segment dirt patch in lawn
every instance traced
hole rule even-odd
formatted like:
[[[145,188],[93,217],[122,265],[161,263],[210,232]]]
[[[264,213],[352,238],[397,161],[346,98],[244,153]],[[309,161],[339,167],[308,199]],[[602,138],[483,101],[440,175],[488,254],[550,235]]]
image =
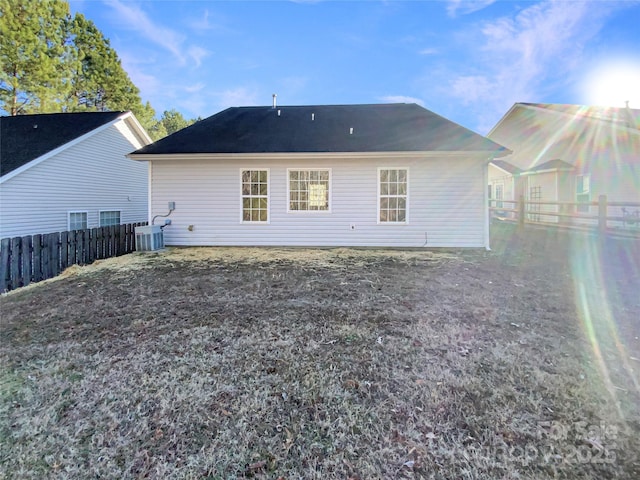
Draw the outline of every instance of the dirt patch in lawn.
[[[438,478],[494,479],[499,478],[634,478],[640,475],[640,375],[640,300],[640,251],[637,241],[599,241],[579,235],[532,230],[520,235],[508,226],[496,226],[492,251],[409,251],[337,249],[174,249],[147,255],[135,254],[68,271],[60,278],[0,297],[2,317],[0,355],[0,470],[9,478]]]

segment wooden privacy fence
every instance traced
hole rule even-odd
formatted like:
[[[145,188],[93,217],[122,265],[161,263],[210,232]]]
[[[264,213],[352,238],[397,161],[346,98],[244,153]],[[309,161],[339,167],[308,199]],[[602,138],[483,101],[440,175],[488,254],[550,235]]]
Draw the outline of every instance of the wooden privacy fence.
[[[594,230],[602,234],[611,234],[611,233],[636,235],[640,234],[640,202],[609,202],[606,195],[600,195],[597,201],[591,202],[565,202],[533,201],[525,200],[521,195],[518,201],[489,199],[489,209],[494,216],[499,216],[515,221],[521,226],[528,224],[554,225],[582,229]]]
[[[135,251],[135,227],[148,224],[145,222],[64,232],[0,239],[0,291],[7,291],[56,276],[69,266],[90,264],[96,260],[118,256]]]

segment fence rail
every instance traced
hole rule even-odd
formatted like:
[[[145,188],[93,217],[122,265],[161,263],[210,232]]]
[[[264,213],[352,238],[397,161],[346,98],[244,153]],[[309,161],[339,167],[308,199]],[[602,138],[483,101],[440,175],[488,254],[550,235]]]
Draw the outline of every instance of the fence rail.
[[[144,222],[88,229],[0,239],[0,292],[8,291],[56,276],[69,266],[90,264],[96,260],[118,256],[135,251],[135,227],[148,224]]]
[[[521,226],[528,224],[557,225],[572,228],[595,230],[602,234],[608,234],[615,233],[636,235],[640,234],[640,202],[609,202],[606,195],[601,195],[596,202],[575,202],[525,201],[523,195],[517,200],[489,199],[489,209],[494,216],[502,216],[509,220],[514,220]]]

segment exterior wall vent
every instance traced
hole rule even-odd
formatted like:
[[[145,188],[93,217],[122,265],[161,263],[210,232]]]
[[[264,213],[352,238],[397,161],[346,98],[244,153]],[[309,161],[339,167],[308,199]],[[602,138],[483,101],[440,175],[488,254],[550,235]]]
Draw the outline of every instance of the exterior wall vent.
[[[139,226],[135,228],[135,233],[136,251],[140,252],[143,251],[155,251],[164,248],[164,241],[162,227],[159,225],[150,225],[146,226]]]

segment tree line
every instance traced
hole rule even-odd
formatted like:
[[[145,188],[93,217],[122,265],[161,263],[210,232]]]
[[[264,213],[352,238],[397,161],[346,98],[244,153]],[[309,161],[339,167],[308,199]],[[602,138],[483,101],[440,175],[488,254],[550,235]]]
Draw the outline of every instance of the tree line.
[[[165,111],[159,120],[149,102],[143,102],[139,91],[123,68],[120,59],[108,40],[92,21],[79,13],[72,16],[68,2],[61,0],[0,0],[0,108],[8,115],[67,112],[98,111],[132,111],[136,117],[154,140],[161,138],[193,123],[197,119],[187,120],[176,110]]]

